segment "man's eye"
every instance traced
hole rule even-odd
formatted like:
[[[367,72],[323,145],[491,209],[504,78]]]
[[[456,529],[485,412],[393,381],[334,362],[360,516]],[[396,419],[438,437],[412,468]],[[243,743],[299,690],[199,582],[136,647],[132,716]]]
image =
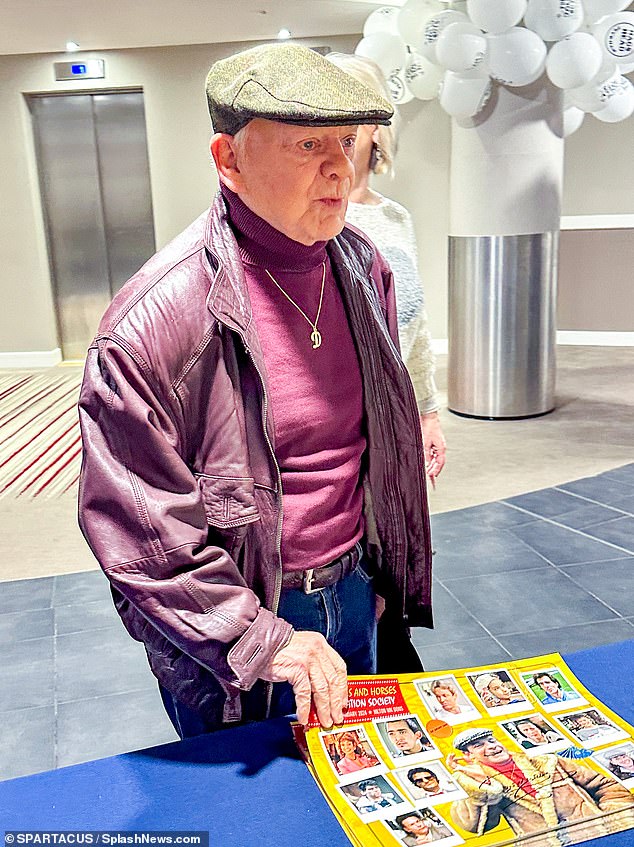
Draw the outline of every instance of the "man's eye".
[[[302,149],[307,151],[311,151],[316,148],[315,147],[316,145],[315,141],[311,140],[307,140],[307,141],[302,142]]]
[[[355,144],[356,140],[356,136],[351,136],[347,138],[344,138],[342,143],[343,143],[344,148],[353,148]]]

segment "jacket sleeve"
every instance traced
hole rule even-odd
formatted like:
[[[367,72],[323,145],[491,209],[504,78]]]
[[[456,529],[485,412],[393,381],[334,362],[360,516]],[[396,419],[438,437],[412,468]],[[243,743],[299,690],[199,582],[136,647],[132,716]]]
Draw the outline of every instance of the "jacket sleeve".
[[[605,776],[580,764],[577,760],[569,760],[559,757],[558,765],[564,773],[587,792],[601,810],[605,812],[615,811],[634,807],[634,799],[631,792],[611,777]]]
[[[459,785],[469,795],[465,799],[453,802],[450,808],[451,817],[456,824],[466,831],[481,834],[497,826],[500,822],[502,809],[499,804],[504,797],[504,790],[502,785],[494,779],[482,783],[456,770],[453,775]]]
[[[80,488],[79,517],[81,529],[111,583],[162,635],[226,683],[244,690],[251,687],[273,655],[287,642],[292,632],[291,626],[262,607],[225,549],[207,544],[208,530],[203,501],[195,478],[182,455],[183,421],[178,419],[178,407],[153,380],[151,370],[138,354],[111,340],[102,340],[89,350],[80,400],[80,417],[84,450]]]
[[[438,410],[437,388],[434,380],[435,366],[435,359],[432,348],[430,333],[427,324],[427,315],[424,307],[413,321],[415,325],[411,330],[414,338],[406,363],[407,368],[411,378],[417,401],[418,410],[421,415]]]

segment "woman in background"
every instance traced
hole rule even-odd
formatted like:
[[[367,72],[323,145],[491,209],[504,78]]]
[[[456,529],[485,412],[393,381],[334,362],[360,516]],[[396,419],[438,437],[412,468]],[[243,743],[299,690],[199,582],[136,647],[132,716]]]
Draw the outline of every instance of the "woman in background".
[[[370,175],[391,172],[396,148],[396,129],[398,118],[396,111],[391,126],[359,125],[354,156],[355,180],[346,216],[347,221],[367,234],[390,265],[394,275],[401,354],[412,380],[420,417],[424,448],[426,473],[433,486],[445,463],[445,442],[438,415],[439,406],[434,378],[434,360],[424,304],[423,291],[417,268],[417,249],[411,216],[404,207],[369,188]],[[377,596],[377,673],[402,673],[423,671],[423,665],[411,641],[409,628],[402,618],[386,618],[383,599]],[[339,67],[390,101],[390,95],[380,70],[372,60],[348,54],[332,53],[326,57]]]
[[[399,336],[402,358],[408,369],[415,391],[421,422],[425,454],[426,472],[433,486],[444,465],[446,447],[438,413],[439,406],[434,378],[435,365],[424,302],[423,288],[418,273],[416,240],[411,216],[403,206],[373,190],[369,187],[370,173],[383,174],[392,172],[399,117],[396,111],[391,126],[359,125],[354,157],[355,181],[345,219],[367,234],[388,262],[394,274]],[[380,69],[372,60],[354,55],[331,53],[326,58],[390,101],[390,97]]]

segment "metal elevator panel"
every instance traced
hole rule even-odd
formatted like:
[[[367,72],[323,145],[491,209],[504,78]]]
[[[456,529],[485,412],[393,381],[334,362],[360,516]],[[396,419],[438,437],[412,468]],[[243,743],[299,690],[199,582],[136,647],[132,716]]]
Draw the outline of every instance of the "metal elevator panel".
[[[115,294],[121,287],[155,251],[155,247],[143,97],[142,93],[93,94],[93,105],[97,143],[106,240],[109,262],[111,295]]]
[[[154,251],[154,237],[142,93],[117,94],[34,96],[29,99],[33,121],[41,189],[61,348],[65,359],[83,358],[97,328],[100,318],[114,294]]]

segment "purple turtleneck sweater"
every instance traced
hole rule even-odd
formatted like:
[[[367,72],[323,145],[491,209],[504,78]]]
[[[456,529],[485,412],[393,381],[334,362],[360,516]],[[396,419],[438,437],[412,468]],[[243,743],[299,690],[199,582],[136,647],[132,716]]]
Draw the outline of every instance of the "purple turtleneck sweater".
[[[281,471],[283,506],[281,551],[284,572],[323,566],[349,550],[363,535],[361,463],[366,444],[363,428],[363,389],[359,365],[345,310],[325,249],[325,241],[306,246],[285,236],[251,211],[238,197],[223,185],[222,192],[228,204],[230,221],[237,239],[249,291],[253,315],[266,366],[269,402],[275,429],[275,455]],[[323,345],[314,350],[311,341],[312,327],[267,276],[266,268],[312,321],[316,317],[319,301],[324,263],[326,272],[322,308],[318,323]]]

